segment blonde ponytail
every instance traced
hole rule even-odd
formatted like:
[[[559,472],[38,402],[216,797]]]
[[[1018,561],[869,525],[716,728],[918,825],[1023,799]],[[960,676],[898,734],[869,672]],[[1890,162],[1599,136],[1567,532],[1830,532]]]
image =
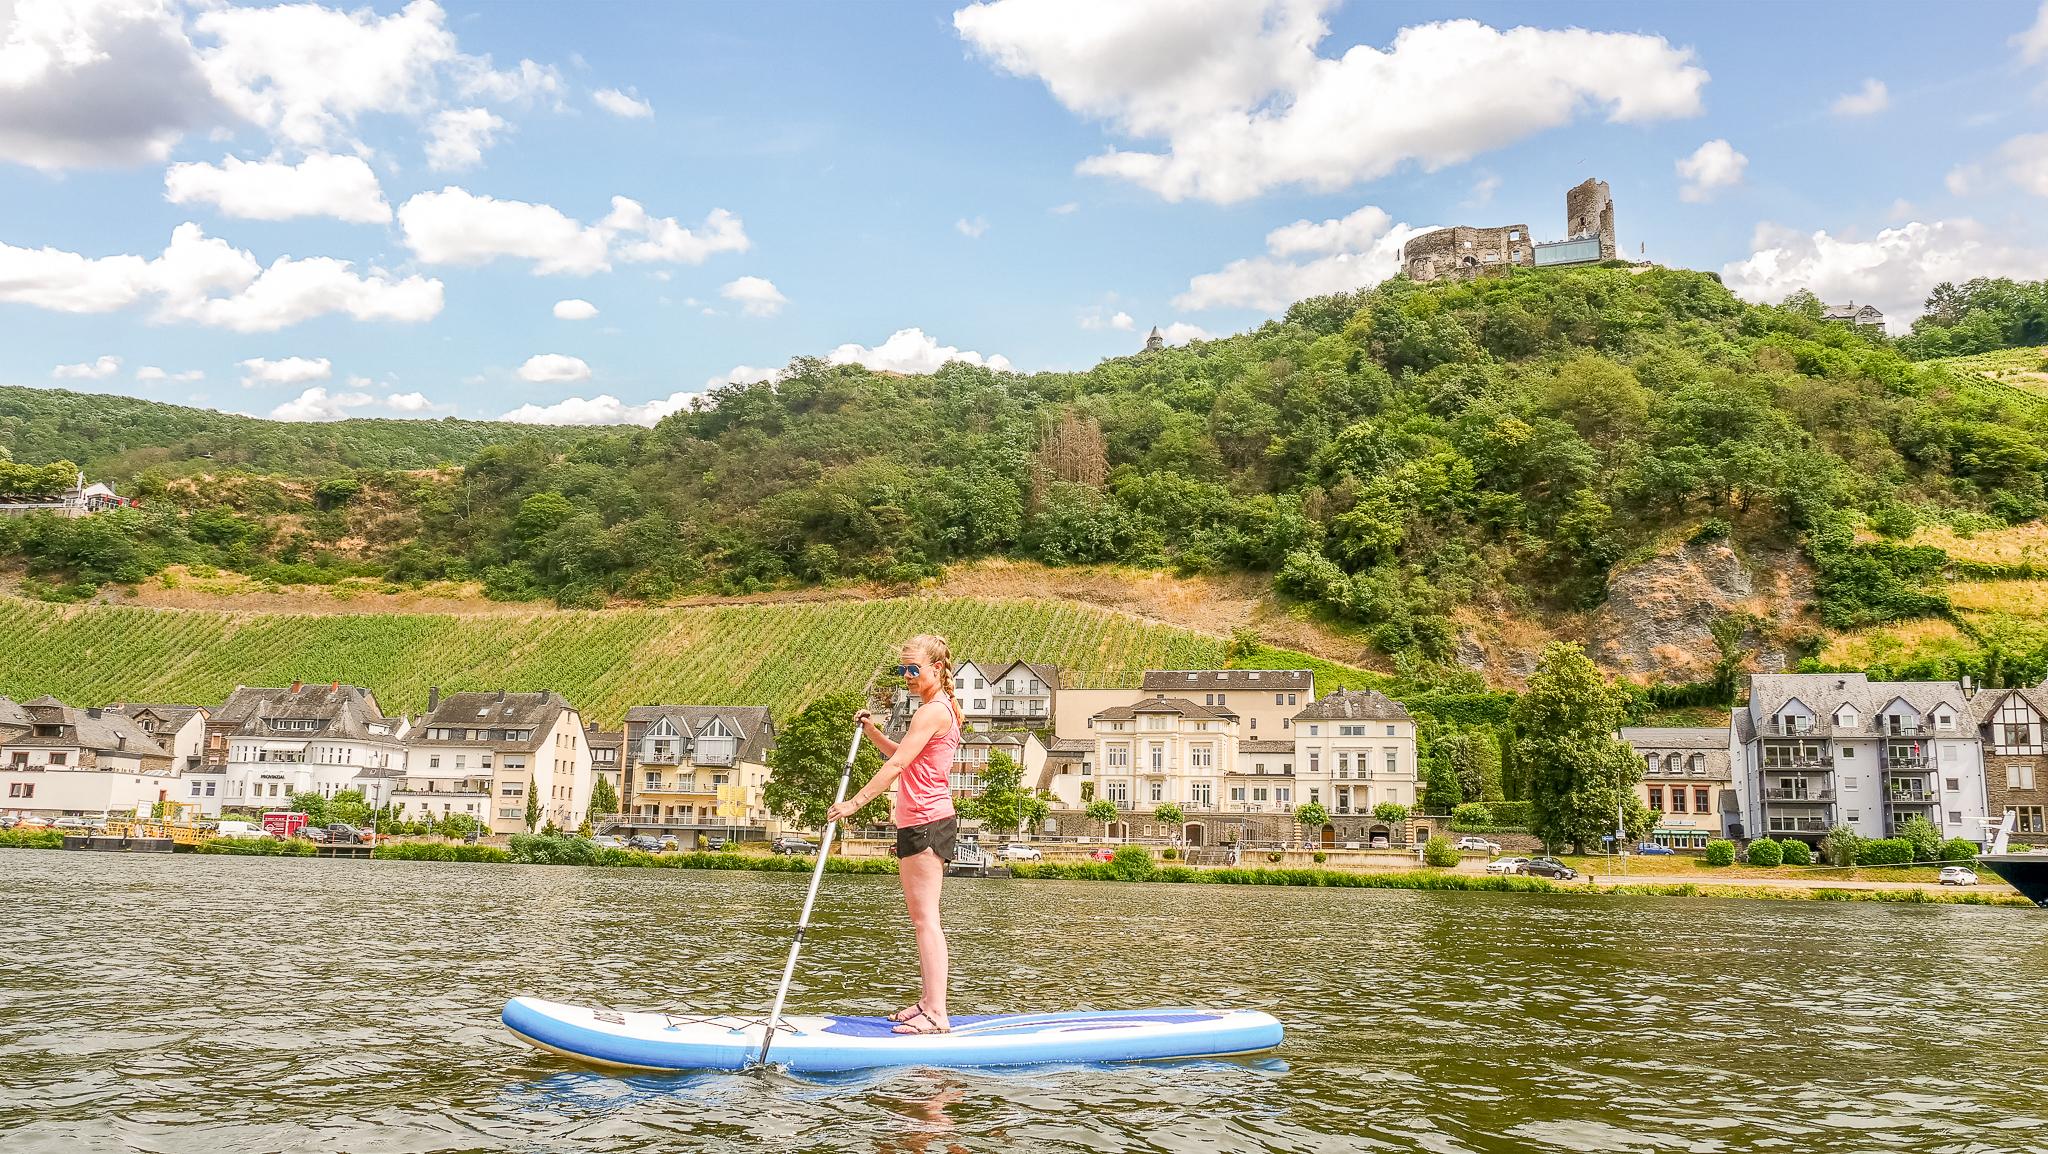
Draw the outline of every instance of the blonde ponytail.
[[[964,729],[964,714],[956,696],[949,645],[942,636],[928,633],[915,636],[905,646],[920,652],[940,676],[945,696],[957,727]]]

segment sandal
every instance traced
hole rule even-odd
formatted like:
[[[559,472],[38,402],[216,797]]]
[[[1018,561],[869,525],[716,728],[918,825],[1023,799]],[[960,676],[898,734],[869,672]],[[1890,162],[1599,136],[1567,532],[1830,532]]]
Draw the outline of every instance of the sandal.
[[[940,1026],[926,1015],[919,1014],[922,1024],[916,1021],[907,1020],[893,1029],[891,1033],[906,1036],[946,1034],[951,1032],[950,1026]]]
[[[905,1010],[894,1012],[885,1016],[885,1020],[894,1023],[907,1023],[917,1018],[925,1016],[925,1012],[920,1002]]]

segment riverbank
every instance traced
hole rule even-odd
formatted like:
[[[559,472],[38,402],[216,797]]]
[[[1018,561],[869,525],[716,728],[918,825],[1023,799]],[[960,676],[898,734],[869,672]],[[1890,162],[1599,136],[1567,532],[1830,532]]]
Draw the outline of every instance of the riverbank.
[[[1197,867],[1137,860],[1127,855],[1122,861],[1077,863],[1012,863],[1009,868],[1016,879],[1327,888],[1822,901],[1863,901],[2033,908],[2032,903],[2010,892],[1947,892],[1912,883],[1800,883],[1775,878],[1717,884],[1667,879],[1604,877],[1585,882],[1559,883],[1524,876],[1475,874],[1432,868],[1356,872],[1311,868]],[[652,854],[634,850],[601,848],[575,838],[521,837],[507,847],[434,842],[397,842],[378,847],[376,860],[585,866],[589,867],[802,873],[812,869],[813,859],[803,856],[772,856],[734,851]],[[312,843],[217,838],[198,846],[197,853],[244,856],[312,856]],[[894,875],[897,867],[892,858],[828,857],[826,872],[851,875]],[[61,837],[50,831],[0,831],[0,847],[61,849]]]

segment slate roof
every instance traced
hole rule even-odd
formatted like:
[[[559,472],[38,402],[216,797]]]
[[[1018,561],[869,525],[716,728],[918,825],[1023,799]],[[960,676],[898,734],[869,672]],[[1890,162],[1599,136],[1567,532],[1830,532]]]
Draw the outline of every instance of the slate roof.
[[[549,742],[552,729],[561,713],[574,708],[563,696],[551,690],[519,692],[500,690],[455,692],[442,697],[434,711],[427,715],[411,732],[407,744],[428,748],[460,745],[469,747],[486,746],[500,752],[534,752]],[[463,737],[436,739],[426,736],[433,729],[462,730]],[[504,733],[514,730],[529,730],[533,736],[522,740],[505,740]],[[482,740],[469,740],[469,730],[485,731]]]
[[[1998,710],[2009,696],[2017,696],[2030,706],[2038,716],[2048,720],[2048,686],[2000,689],[1980,691],[1971,703],[1973,720],[1980,726],[1989,724]]]
[[[774,745],[774,727],[768,706],[647,705],[630,707],[625,716],[626,737],[629,744],[637,745],[647,729],[664,717],[670,718],[679,731],[693,739],[701,733],[715,717],[737,736],[737,761],[765,764],[768,750]],[[683,752],[685,757],[690,756],[687,747]]]
[[[6,744],[12,748],[82,749],[110,755],[168,760],[172,755],[131,719],[119,713],[74,708],[51,696],[45,695],[19,705],[29,729],[6,738]],[[65,731],[60,735],[42,735],[32,732],[37,726],[63,726]]]
[[[1253,739],[1239,741],[1238,748],[1240,753],[1267,754],[1291,754],[1297,749],[1293,740],[1265,740]]]
[[[1662,767],[1654,772],[1660,777],[1683,776],[1690,780],[1730,781],[1733,775],[1728,746],[1728,730],[1724,728],[1692,727],[1624,727],[1618,735],[1640,755],[1680,753],[1682,760],[1682,773],[1676,774]],[[1693,753],[1703,754],[1703,773],[1691,774],[1689,764]]]
[[[1049,748],[1049,753],[1053,756],[1065,757],[1082,756],[1092,754],[1096,748],[1094,739],[1059,738],[1055,737]]]
[[[1055,665],[1014,660],[1004,663],[981,662],[977,660],[972,663],[990,680],[991,687],[1013,669],[1021,667],[1040,680],[1048,692],[1056,692],[1060,683],[1060,668]]]
[[[336,683],[300,684],[295,687],[238,687],[208,720],[208,729],[228,729],[236,736],[281,739],[391,740],[393,735],[372,733],[369,723],[386,720],[372,693],[363,687]],[[313,720],[323,723],[316,731],[281,731],[270,728],[270,720]]]
[[[1410,720],[1411,716],[1406,707],[1375,690],[1337,690],[1323,697],[1294,715],[1294,720]]]
[[[1233,690],[1246,691],[1269,690],[1292,691],[1313,691],[1313,672],[1308,670],[1230,670],[1148,670],[1143,675],[1141,688],[1148,692],[1171,692]]]
[[[161,732],[174,734],[184,728],[195,715],[210,714],[206,707],[180,704],[134,703],[116,703],[106,707],[108,712],[117,712],[141,722],[144,714],[152,714],[164,724]]]
[[[1184,716],[1206,719],[1237,720],[1238,715],[1225,707],[1201,705],[1185,698],[1154,695],[1130,705],[1110,707],[1094,715],[1096,720],[1130,720],[1143,713],[1178,713]]]
[[[623,751],[625,737],[623,729],[616,731],[607,731],[586,726],[584,736],[586,745],[593,750],[606,748]]]
[[[1930,681],[1898,682],[1869,682],[1863,673],[1820,673],[1812,674],[1752,674],[1748,711],[1762,736],[1783,736],[1770,734],[1766,723],[1795,698],[1816,714],[1810,736],[1826,736],[1837,732],[1832,718],[1843,703],[1856,707],[1859,722],[1854,728],[1841,731],[1845,736],[1876,736],[1879,730],[1874,719],[1895,701],[1902,700],[1930,723],[1935,707],[1946,704],[1958,717],[1973,716],[1971,704],[1964,696],[1959,683]]]

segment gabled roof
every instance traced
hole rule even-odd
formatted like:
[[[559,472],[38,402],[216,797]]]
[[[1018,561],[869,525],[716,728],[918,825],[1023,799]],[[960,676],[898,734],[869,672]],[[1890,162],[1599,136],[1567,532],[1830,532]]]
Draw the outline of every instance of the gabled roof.
[[[1294,715],[1294,720],[1411,720],[1411,715],[1405,707],[1376,690],[1337,690],[1323,697]]]
[[[1055,665],[1016,660],[1001,666],[977,663],[977,667],[986,672],[991,682],[997,681],[1014,670],[1021,668],[1026,671],[1028,675],[1037,677],[1049,691],[1057,691],[1061,677],[1059,667]]]
[[[312,720],[326,723],[317,733],[320,738],[368,741],[389,738],[369,731],[369,722],[385,719],[372,693],[364,687],[337,683],[301,683],[294,687],[237,687],[222,706],[207,720],[209,729],[231,729],[234,735],[256,737],[291,736],[269,728],[271,719]]]
[[[1155,695],[1130,705],[1110,707],[1092,716],[1098,720],[1131,720],[1140,714],[1157,713],[1173,713],[1202,719],[1237,720],[1238,715],[1224,707],[1203,705],[1184,698]]]
[[[1958,683],[1947,681],[1870,682],[1863,673],[1820,673],[1812,674],[1756,674],[1751,676],[1748,712],[1759,723],[1779,714],[1790,701],[1798,700],[1817,717],[1811,733],[1818,736],[1832,732],[1834,717],[1842,704],[1854,705],[1858,712],[1857,726],[1848,732],[1876,734],[1878,716],[1896,702],[1903,702],[1922,718],[1930,718],[1938,707],[1947,706],[1959,717],[1971,715],[1971,708]]]
[[[26,727],[62,725],[66,731],[62,736],[37,735],[28,729],[6,737],[6,745],[18,748],[82,749],[108,755],[168,760],[172,755],[131,719],[121,714],[98,709],[77,709],[47,694],[20,705]]]
[[[174,733],[184,728],[194,716],[210,716],[210,710],[202,706],[178,704],[117,703],[106,707],[109,712],[118,712],[141,723],[146,714],[161,722],[165,731]]]
[[[1149,692],[1175,692],[1231,690],[1246,691],[1271,690],[1305,692],[1313,692],[1313,671],[1299,669],[1289,670],[1208,669],[1204,670],[1148,670],[1142,676],[1142,690]]]
[[[584,736],[586,745],[593,750],[603,748],[622,749],[624,744],[624,730],[608,731],[586,726]]]
[[[1980,725],[1989,724],[2008,698],[2016,697],[2030,707],[2039,718],[2048,719],[2048,686],[2040,687],[2022,687],[1980,691],[1971,702],[1973,719]]]
[[[651,726],[666,718],[683,734],[695,741],[715,719],[736,737],[738,760],[760,764],[765,762],[768,749],[774,745],[774,726],[767,706],[644,705],[628,708],[625,720],[627,741],[638,741]]]
[[[1720,727],[1624,727],[1618,731],[1621,740],[1633,746],[1646,748],[1652,746],[1662,749],[1690,749],[1726,751],[1728,746],[1728,729]]]
[[[1085,738],[1064,738],[1055,737],[1048,750],[1052,756],[1063,757],[1087,756],[1095,751],[1095,740]]]
[[[532,752],[551,740],[549,735],[561,714],[575,709],[561,694],[551,690],[518,692],[499,690],[456,692],[441,698],[436,708],[413,729],[408,739],[408,745],[486,745],[503,752]],[[429,739],[428,731],[435,729],[464,730],[463,738]],[[503,738],[506,731],[530,731],[531,737],[515,740]],[[468,740],[466,733],[472,728],[492,735],[476,741]]]

